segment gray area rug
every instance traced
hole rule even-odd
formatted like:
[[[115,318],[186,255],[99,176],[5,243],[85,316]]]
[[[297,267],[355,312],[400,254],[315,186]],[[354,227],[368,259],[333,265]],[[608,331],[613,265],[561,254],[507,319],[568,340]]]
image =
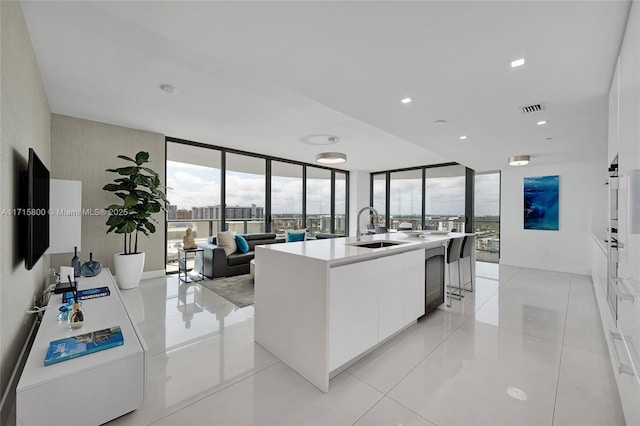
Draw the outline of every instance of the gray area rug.
[[[231,277],[219,278],[211,280],[207,279],[199,283],[205,287],[239,307],[243,307],[253,305],[254,301],[254,279],[248,274]]]

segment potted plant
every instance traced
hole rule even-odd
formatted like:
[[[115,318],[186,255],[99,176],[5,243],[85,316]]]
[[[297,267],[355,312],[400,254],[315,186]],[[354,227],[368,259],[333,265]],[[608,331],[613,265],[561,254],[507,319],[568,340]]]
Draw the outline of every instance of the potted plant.
[[[121,176],[102,188],[107,191],[112,192],[121,199],[121,204],[112,204],[107,207],[109,217],[106,223],[108,227],[107,233],[123,234],[123,252],[114,254],[114,261],[119,288],[126,289],[137,287],[140,281],[144,266],[145,252],[138,252],[138,236],[140,232],[147,236],[156,231],[153,214],[166,210],[164,206],[167,200],[162,188],[159,176],[156,172],[143,165],[149,162],[149,153],[142,151],[136,154],[135,159],[122,155],[116,156],[134,164],[129,166],[105,170]]]

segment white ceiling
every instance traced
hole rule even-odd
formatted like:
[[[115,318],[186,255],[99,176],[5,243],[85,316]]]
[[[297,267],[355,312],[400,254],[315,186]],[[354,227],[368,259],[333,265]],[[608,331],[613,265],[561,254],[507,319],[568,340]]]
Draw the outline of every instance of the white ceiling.
[[[344,169],[373,171],[455,161],[480,171],[504,169],[509,155],[531,154],[533,164],[555,164],[606,158],[608,91],[629,8],[630,1],[370,1],[256,1],[35,2],[21,1],[52,112],[161,133],[175,137],[308,162],[320,151],[343,151],[349,156]],[[299,138],[315,134],[337,135],[341,142],[327,147],[304,145]],[[542,102],[546,110],[529,115],[521,114],[519,106]],[[176,86],[179,92],[169,95],[158,88],[163,82]],[[512,70],[510,60],[525,56],[526,65]],[[415,101],[405,105],[398,101],[408,95]],[[550,122],[542,128],[535,123],[543,118]],[[445,125],[433,124],[443,118]]]

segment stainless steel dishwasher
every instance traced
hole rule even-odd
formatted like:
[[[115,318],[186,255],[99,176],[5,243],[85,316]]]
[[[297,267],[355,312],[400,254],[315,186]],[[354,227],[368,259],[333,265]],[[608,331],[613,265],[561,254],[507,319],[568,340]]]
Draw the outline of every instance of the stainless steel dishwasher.
[[[445,299],[444,283],[445,275],[444,265],[445,263],[445,247],[440,246],[425,250],[425,315],[434,310],[439,306],[444,303]]]

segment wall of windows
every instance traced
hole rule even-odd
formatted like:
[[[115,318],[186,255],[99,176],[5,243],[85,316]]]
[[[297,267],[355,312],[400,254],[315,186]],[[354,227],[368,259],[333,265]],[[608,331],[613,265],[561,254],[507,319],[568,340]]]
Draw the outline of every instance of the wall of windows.
[[[396,229],[400,228],[418,230],[427,227],[450,231],[454,230],[462,232],[467,228],[472,227],[473,217],[467,218],[467,209],[473,209],[472,203],[468,200],[473,200],[472,194],[467,194],[466,185],[467,173],[470,171],[463,166],[453,163],[441,165],[420,167],[409,169],[371,173],[371,200],[372,206],[377,209],[386,220],[385,224],[388,229]]]
[[[335,233],[348,235],[348,172],[234,150],[171,138],[167,138],[167,160],[166,167],[168,204],[167,209],[167,272],[177,271],[177,250],[188,227],[194,230],[197,242],[204,242],[211,236],[222,230],[229,230],[239,233],[273,232],[282,235],[286,230],[306,228],[310,236],[320,233]]]

